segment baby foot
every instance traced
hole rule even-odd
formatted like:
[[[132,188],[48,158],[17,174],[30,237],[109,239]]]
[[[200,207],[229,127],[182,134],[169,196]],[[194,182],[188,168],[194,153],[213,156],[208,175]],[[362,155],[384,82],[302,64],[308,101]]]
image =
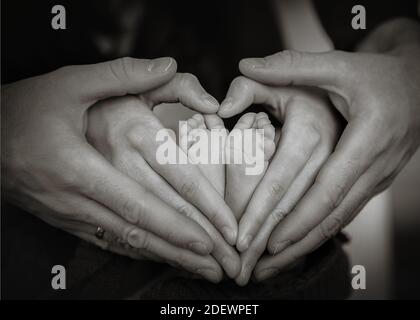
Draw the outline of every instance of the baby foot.
[[[265,112],[261,112],[257,114],[253,113],[244,114],[239,120],[227,138],[226,143],[226,187],[225,200],[232,210],[238,221],[244,212],[255,189],[261,180],[268,166],[268,162],[272,156],[275,150],[275,129]],[[249,171],[250,160],[252,155],[249,153],[253,153],[255,158],[260,157],[262,165],[261,169],[258,174],[250,174]],[[238,135],[244,137],[242,147],[238,148],[237,144],[234,140]],[[233,157],[238,156],[238,152],[242,152],[242,159],[241,163],[235,163]],[[263,133],[258,129],[262,129]],[[241,140],[237,138],[236,141]]]
[[[227,131],[224,126],[223,120],[215,114],[209,115],[196,114],[187,121],[187,131],[182,130],[180,134],[181,146],[184,152],[188,154],[189,159],[192,163],[197,164],[204,176],[209,180],[220,195],[224,198],[225,190],[225,179],[224,150],[225,142],[227,135]],[[204,163],[202,159],[208,159]]]

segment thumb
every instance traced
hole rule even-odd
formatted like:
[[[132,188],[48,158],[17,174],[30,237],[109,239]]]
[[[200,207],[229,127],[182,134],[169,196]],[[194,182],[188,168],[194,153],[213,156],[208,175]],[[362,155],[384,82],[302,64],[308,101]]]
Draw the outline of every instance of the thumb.
[[[126,57],[96,64],[64,67],[60,71],[66,73],[62,76],[66,79],[67,91],[75,93],[80,100],[91,105],[99,100],[117,96],[121,96],[129,94],[138,94],[160,86],[172,79],[176,72],[177,66],[176,62],[173,58],[167,57],[152,59],[138,59]]]
[[[352,54],[340,51],[333,51],[321,53],[311,53],[286,50],[263,58],[251,58],[240,60],[239,67],[241,73],[247,77],[259,82],[269,85],[296,85],[315,86],[323,88],[328,88],[340,86],[341,82],[345,81],[351,68]]]

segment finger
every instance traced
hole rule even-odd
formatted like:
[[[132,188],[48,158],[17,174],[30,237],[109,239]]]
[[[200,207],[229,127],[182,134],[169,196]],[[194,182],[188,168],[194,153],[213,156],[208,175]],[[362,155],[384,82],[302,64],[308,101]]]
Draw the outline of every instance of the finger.
[[[183,269],[192,273],[201,275],[201,276],[210,281],[216,283],[222,279],[223,273],[218,263],[214,259],[214,258],[208,255],[204,256],[196,254],[194,252],[177,247],[150,233],[149,232],[150,237],[148,241],[149,245],[147,250],[159,256],[172,266]],[[140,237],[138,241],[144,244],[144,235],[139,235]]]
[[[247,249],[260,228],[268,216],[286,193],[289,188],[298,175],[306,165],[320,140],[320,135],[312,126],[302,123],[300,109],[300,101],[296,100],[291,100],[287,108],[286,122],[283,127],[282,133],[276,153],[269,166],[265,175],[255,191],[239,223],[239,231],[237,245],[238,250],[242,252]]]
[[[335,235],[343,228],[361,211],[371,198],[375,183],[373,181],[372,176],[377,174],[377,170],[370,170],[361,177],[355,184],[341,204],[326,218],[317,226],[312,230],[301,240],[287,247],[279,253],[273,256],[266,257],[259,262],[255,269],[255,276],[258,281],[262,281],[273,276],[291,264],[318,248],[329,239]],[[272,236],[276,235],[279,232],[275,229]]]
[[[222,129],[226,130],[223,120],[216,114],[210,114],[204,116],[204,120],[206,124],[207,128],[212,129]]]
[[[107,207],[129,223],[151,232],[173,244],[196,252],[203,255],[210,253],[213,249],[213,243],[205,231],[198,224],[182,215],[145,189],[133,180],[122,174],[113,167],[92,148],[90,146],[86,146],[87,151],[84,153],[84,157],[79,157],[80,163],[73,161],[73,165],[77,165],[77,168],[71,172],[80,172],[80,177],[77,182],[79,192],[103,205]]]
[[[136,59],[127,57],[96,64],[65,67],[59,70],[59,75],[65,75],[61,78],[67,80],[67,88],[77,88],[78,89],[73,91],[78,93],[78,98],[90,106],[97,101],[110,97],[121,96],[128,94],[138,94],[157,87],[169,81],[175,75],[177,66],[174,59],[166,57],[155,59]],[[69,89],[68,92],[73,92]]]
[[[114,253],[124,256],[126,256],[132,259],[137,260],[143,260],[152,261],[158,263],[165,263],[166,261],[158,256],[149,252],[145,251],[141,249],[134,248],[127,244],[117,243],[111,243],[109,246],[108,250]],[[89,241],[88,239],[84,239],[85,241]],[[79,237],[82,238],[82,236]]]
[[[310,190],[306,193],[304,197],[294,209],[283,221],[277,228],[275,234],[269,243],[268,249],[270,253],[278,253],[291,244],[297,242],[303,238],[316,226],[325,218],[338,207],[354,184],[369,167],[379,153],[377,146],[373,146],[369,150],[359,141],[372,141],[373,136],[372,129],[367,127],[368,125],[361,121],[356,121],[348,125],[341,138],[334,152],[321,170]]]
[[[48,222],[52,225],[64,230],[105,250],[110,250],[111,246],[115,244],[119,245],[128,246],[132,243],[133,233],[138,232],[137,227],[128,223],[124,220],[105,207],[96,202],[78,195],[70,194],[65,194],[65,206],[61,205],[62,212],[59,218],[53,215],[48,215]],[[141,257],[151,258],[156,261],[160,258],[149,252],[144,252]],[[103,236],[100,238],[95,235],[99,227],[104,230]],[[139,259],[140,256],[134,257],[134,254],[128,256]],[[132,252],[134,253],[134,247],[132,247]],[[79,219],[83,216],[83,220]]]
[[[312,184],[320,168],[325,161],[329,151],[325,152],[322,148],[318,148],[313,154],[308,162],[292,184],[286,193],[266,220],[248,249],[241,254],[242,268],[240,274],[235,280],[240,285],[245,285],[248,283],[256,264],[261,256],[266,250],[269,238],[272,236],[273,231],[280,222],[295,206]]]
[[[219,108],[219,103],[215,98],[205,91],[205,90],[201,85],[199,81],[194,75],[187,73],[177,73],[169,82],[162,86],[146,93],[147,94],[142,95],[145,100],[151,107],[161,103],[173,103],[178,102],[191,109],[203,113],[215,113]]]
[[[238,76],[240,77],[235,78],[231,83],[225,99],[222,102],[219,109],[218,114],[220,117],[225,118],[231,117],[243,111],[253,104],[270,104],[270,99],[273,95],[269,88],[254,81],[246,78],[242,76]]]
[[[241,270],[239,274],[235,279],[236,283],[241,286],[244,286],[248,283],[254,269],[259,259],[265,251],[270,236],[278,221],[276,221],[272,218],[268,218],[263,225],[261,229],[250,246],[247,250],[241,253],[241,259],[242,265]]]
[[[154,171],[158,172],[184,199],[199,209],[222,234],[228,243],[232,245],[236,244],[237,230],[237,222],[231,210],[217,191],[201,172],[197,166],[188,163],[163,164],[157,160],[157,151],[159,147],[159,143],[154,138],[150,139],[144,139],[145,131],[141,128],[135,128],[130,137],[131,142],[134,147],[148,163]],[[173,145],[174,153],[187,160],[187,156],[183,150],[176,145],[175,141],[171,138],[169,142]]]
[[[174,246],[153,234],[144,230],[136,228],[130,235],[126,242],[122,239],[114,240],[113,236],[109,236],[107,227],[104,227],[105,231],[105,235],[104,239],[97,239],[94,235],[96,228],[90,225],[86,225],[82,228],[78,228],[77,231],[71,229],[70,232],[81,238],[102,248],[102,249],[125,255],[135,259],[142,259],[146,258],[158,262],[165,262],[173,266],[199,275],[212,282],[216,283],[220,281],[222,277],[222,271],[216,261],[209,256],[203,256],[195,254],[193,252]],[[110,212],[115,218],[114,222],[116,222],[123,228],[128,224]]]
[[[240,72],[247,77],[262,83],[270,85],[298,85],[317,86],[321,88],[327,88],[336,87],[344,83],[353,72],[354,66],[352,62],[355,59],[353,54],[340,51],[335,51],[319,53],[300,52],[296,51],[287,50],[262,58],[250,58],[241,60],[239,66]]]
[[[62,226],[62,229],[88,242],[93,244],[102,249],[132,258],[138,260],[149,260],[162,263],[164,260],[155,254],[145,250],[132,246],[119,237],[123,234],[119,236],[114,233],[117,228],[123,230],[123,225],[127,225],[127,228],[133,227],[128,224],[119,218],[116,222],[119,227],[115,228],[115,224],[110,227],[102,222],[98,222],[105,231],[103,238],[97,238],[95,235],[98,227],[84,222],[75,221],[65,222]],[[103,212],[103,208],[99,209],[97,208],[92,213],[100,211]],[[113,212],[107,212],[115,216]],[[63,221],[59,222],[62,224]]]
[[[233,278],[237,275],[240,269],[240,260],[238,255],[234,249],[226,243],[221,235],[217,230],[197,209],[182,198],[161,176],[157,174],[137,152],[133,151],[131,155],[122,159],[115,160],[113,164],[120,170],[138,182],[146,187],[146,189],[161,199],[173,208],[185,216],[195,221],[203,227],[213,241],[214,247],[212,254],[225,270],[229,277]]]
[[[116,244],[118,245],[131,246],[127,243],[131,237],[132,232],[135,232],[136,226],[129,224],[106,208],[91,200],[72,193],[66,193],[60,197],[48,195],[41,196],[38,200],[44,203],[54,204],[58,198],[65,199],[64,204],[62,201],[59,206],[60,215],[53,214],[44,210],[38,214],[40,218],[53,226],[61,229],[93,244],[104,250],[111,250],[112,245]],[[135,254],[133,246],[129,254],[123,254],[136,259],[146,258],[158,262],[159,258],[153,254],[148,252],[142,252],[142,254]],[[102,239],[95,236],[98,226],[105,230]]]
[[[331,148],[325,145],[321,145],[325,142],[321,142],[313,153],[310,158],[301,171],[297,176],[284,195],[276,207],[276,209],[279,213],[279,217],[289,214],[292,210],[303,197],[308,190],[313,184],[315,180],[318,173],[326,161],[328,157],[331,153]]]

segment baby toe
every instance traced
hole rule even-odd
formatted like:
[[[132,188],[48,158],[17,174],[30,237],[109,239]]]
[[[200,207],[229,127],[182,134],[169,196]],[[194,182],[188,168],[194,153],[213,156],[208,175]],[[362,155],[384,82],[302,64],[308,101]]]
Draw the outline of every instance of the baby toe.
[[[212,129],[221,129],[225,128],[223,120],[217,115],[215,114],[210,114],[212,115],[207,115],[204,117],[207,128]]]
[[[252,128],[252,127],[254,123],[256,114],[254,113],[247,113],[243,115],[242,115],[235,126],[234,129],[247,129]]]

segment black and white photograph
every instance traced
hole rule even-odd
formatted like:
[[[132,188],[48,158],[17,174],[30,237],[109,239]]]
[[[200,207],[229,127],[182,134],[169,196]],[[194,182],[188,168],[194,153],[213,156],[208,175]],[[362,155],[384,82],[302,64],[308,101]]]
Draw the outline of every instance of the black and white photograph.
[[[420,0],[212,0],[84,0],[2,0],[1,13],[1,300],[136,300],[143,305],[152,304],[152,316],[195,318],[205,316],[257,316],[269,310],[268,300],[419,300],[420,296]]]

